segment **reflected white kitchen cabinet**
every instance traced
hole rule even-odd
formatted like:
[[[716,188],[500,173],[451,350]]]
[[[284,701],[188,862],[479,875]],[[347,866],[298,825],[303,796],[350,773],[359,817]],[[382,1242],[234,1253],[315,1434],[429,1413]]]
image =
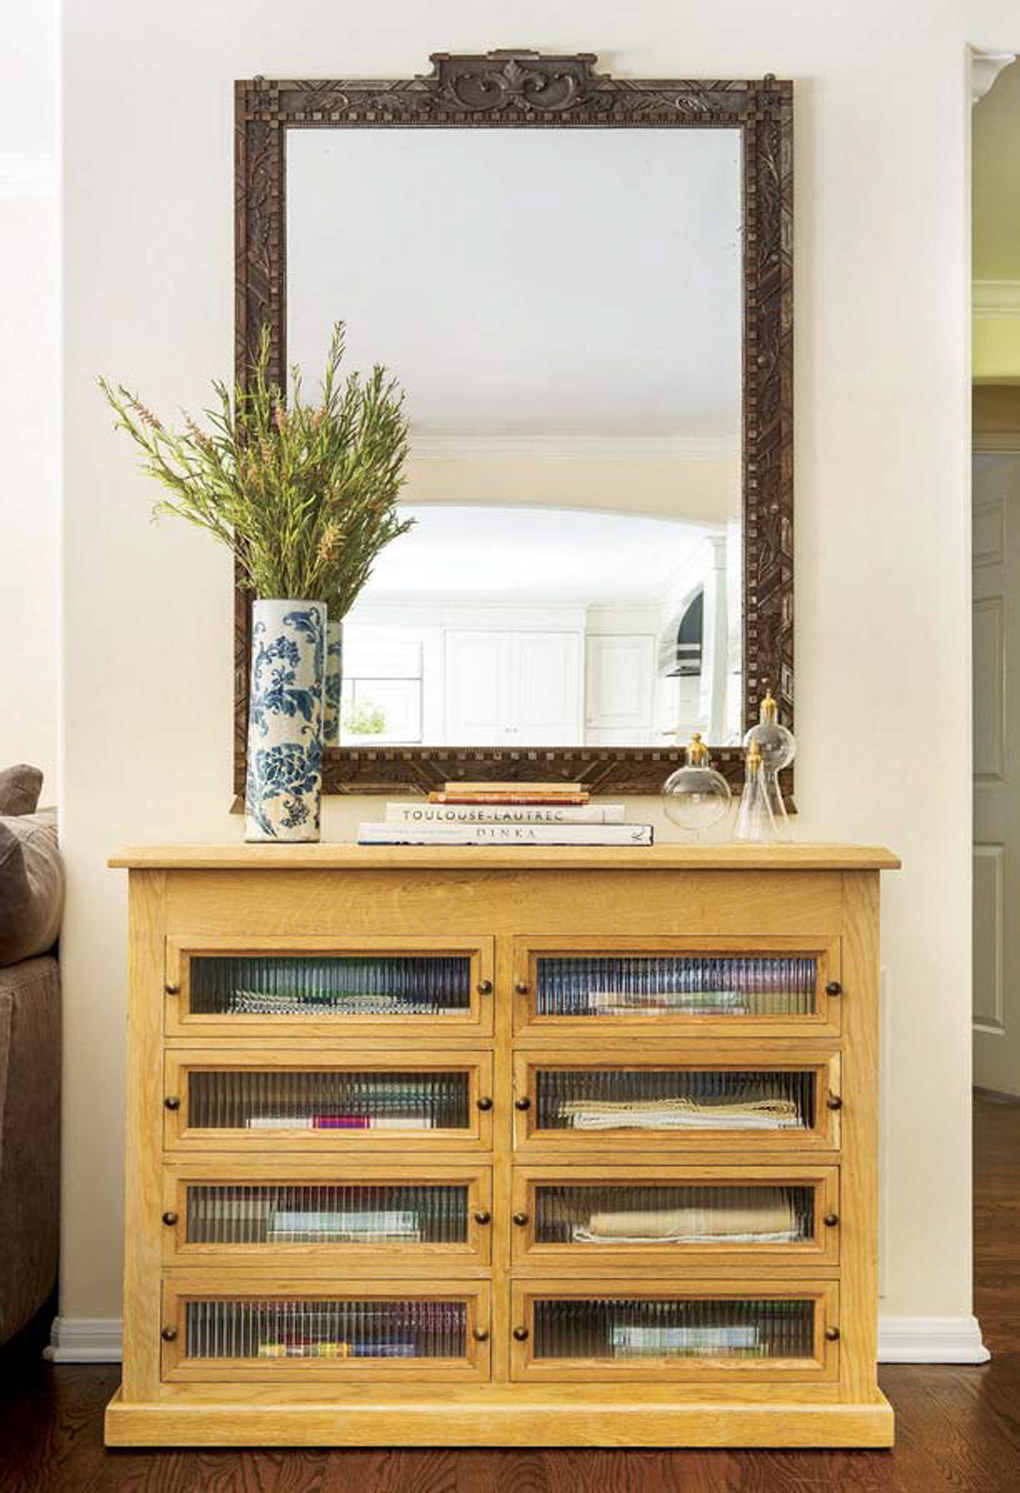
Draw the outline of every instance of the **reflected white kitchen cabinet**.
[[[650,634],[598,634],[587,637],[586,676],[587,693],[586,712],[587,742],[595,744],[608,744],[625,741],[631,745],[647,744],[652,727],[655,656],[656,639]],[[593,733],[607,733],[604,737]]]
[[[582,742],[580,659],[580,636],[577,632],[549,630],[450,629],[445,637],[446,719],[445,741],[459,745],[501,744],[512,745],[574,745]]]

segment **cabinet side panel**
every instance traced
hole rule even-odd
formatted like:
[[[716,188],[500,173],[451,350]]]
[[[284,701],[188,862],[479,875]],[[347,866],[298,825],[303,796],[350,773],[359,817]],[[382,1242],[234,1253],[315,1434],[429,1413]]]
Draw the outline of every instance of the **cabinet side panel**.
[[[873,1395],[876,1384],[877,1336],[877,1197],[878,1093],[879,873],[855,872],[845,874],[845,928],[843,974],[844,1025],[841,1196],[841,1340],[842,1386],[847,1399],[864,1399]]]
[[[130,937],[127,1030],[125,1252],[123,1347],[123,1391],[125,1401],[151,1400],[157,1396],[160,1378],[161,1166],[162,1142],[162,1030],[164,971],[165,872],[131,871],[130,876],[129,915]]]

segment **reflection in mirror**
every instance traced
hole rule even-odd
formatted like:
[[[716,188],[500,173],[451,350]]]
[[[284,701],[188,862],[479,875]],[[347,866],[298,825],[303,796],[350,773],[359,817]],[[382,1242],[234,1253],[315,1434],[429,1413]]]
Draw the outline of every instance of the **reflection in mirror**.
[[[350,366],[384,362],[406,388],[412,447],[405,502],[417,525],[381,555],[371,580],[345,621],[342,745],[670,747],[696,729],[718,745],[741,737],[741,192],[738,130],[290,130],[287,139],[287,337],[289,361],[311,368],[321,363],[332,322],[345,320]]]

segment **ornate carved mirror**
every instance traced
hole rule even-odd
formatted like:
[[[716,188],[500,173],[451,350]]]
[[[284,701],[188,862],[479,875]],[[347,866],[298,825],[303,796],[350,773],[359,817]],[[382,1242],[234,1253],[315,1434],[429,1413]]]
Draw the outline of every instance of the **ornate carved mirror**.
[[[346,322],[349,366],[383,362],[405,388],[412,447],[403,502],[417,522],[380,557],[370,582],[345,620],[341,744],[325,754],[325,792],[425,790],[451,778],[582,779],[593,791],[656,792],[681,757],[681,742],[700,729],[730,780],[740,778],[739,742],[768,683],[793,722],[792,425],[792,85],[774,80],[709,82],[612,78],[597,71],[595,57],[496,51],[485,56],[433,55],[430,75],[404,80],[264,81],[237,84],[237,374],[243,381],[263,322],[271,326],[276,380],[294,362],[315,373],[336,320]],[[235,783],[243,791],[249,645],[249,598],[236,596]]]

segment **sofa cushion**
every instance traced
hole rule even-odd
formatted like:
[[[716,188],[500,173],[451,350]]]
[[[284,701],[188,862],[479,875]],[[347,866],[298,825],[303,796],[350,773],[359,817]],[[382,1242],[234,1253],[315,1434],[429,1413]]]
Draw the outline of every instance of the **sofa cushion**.
[[[56,816],[53,811],[0,818],[0,967],[47,952],[54,945],[59,932],[65,885],[64,869],[58,846]]]
[[[33,814],[37,808],[44,775],[39,769],[25,764],[19,764],[0,771],[0,816]]]

